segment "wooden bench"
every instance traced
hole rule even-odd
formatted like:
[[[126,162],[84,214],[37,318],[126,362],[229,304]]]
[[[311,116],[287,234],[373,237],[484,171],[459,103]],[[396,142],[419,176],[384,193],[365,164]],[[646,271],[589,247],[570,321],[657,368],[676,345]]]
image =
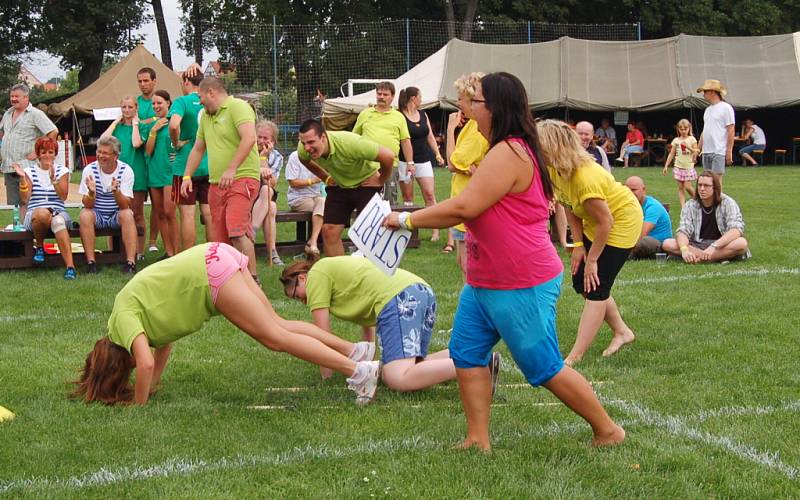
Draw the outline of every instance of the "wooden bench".
[[[26,268],[33,267],[34,243],[34,234],[29,231],[0,231],[0,269]],[[105,264],[122,263],[126,260],[122,242],[121,232],[117,229],[102,229],[95,232],[97,238],[104,237],[110,237],[112,241],[111,249],[96,252],[95,259],[98,264]],[[51,267],[56,266],[63,266],[63,261],[60,254],[46,254],[43,266]],[[74,253],[73,256],[76,266],[84,265],[86,261],[84,253]],[[69,229],[70,239],[80,239],[79,228]],[[49,231],[45,239],[53,239],[54,235]],[[139,236],[144,234],[140,231]]]
[[[311,235],[311,226],[312,214],[308,212],[284,211],[279,211],[276,215],[276,220],[277,224],[286,223],[295,223],[295,240],[276,241],[276,249],[280,255],[295,255],[303,253],[307,242]],[[419,248],[420,242],[418,230],[414,229],[407,248]],[[392,210],[399,211],[406,211],[411,212],[425,208],[420,206],[405,207],[400,206],[394,206]],[[263,256],[267,254],[267,248],[265,243],[259,243],[255,245],[256,247],[256,253]],[[343,233],[343,241],[346,248],[352,248],[352,243],[345,237],[347,229]],[[323,245],[321,237],[318,243],[318,248],[323,249]],[[357,212],[353,217],[357,217]]]

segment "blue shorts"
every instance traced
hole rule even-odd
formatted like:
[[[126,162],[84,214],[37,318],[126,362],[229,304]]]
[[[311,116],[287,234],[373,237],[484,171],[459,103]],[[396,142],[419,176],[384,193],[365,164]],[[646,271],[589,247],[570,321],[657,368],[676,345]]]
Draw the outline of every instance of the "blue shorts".
[[[625,147],[624,157],[628,157],[633,153],[642,153],[643,151],[643,147],[639,145],[630,145]]]
[[[116,211],[110,214],[104,214],[97,211],[93,210],[95,217],[95,229],[120,229],[119,216],[119,211]]]
[[[766,149],[766,144],[752,144],[745,146],[741,147],[738,151],[740,155],[745,153],[749,154],[757,150],[765,151]]]
[[[452,237],[454,241],[465,241],[466,232],[462,231],[459,230],[455,228],[451,228],[450,231]]]
[[[54,209],[49,209],[52,216],[61,215],[64,219],[67,229],[72,228],[72,222],[70,217],[67,211],[58,208]],[[32,217],[33,213],[36,209],[28,208],[24,219],[23,225],[27,231],[33,231],[32,224]]]
[[[417,283],[407,287],[388,302],[378,315],[376,326],[378,342],[381,350],[381,363],[386,364],[401,359],[426,357],[436,317],[436,298],[430,287],[422,283]]]
[[[457,368],[474,368],[489,365],[492,348],[502,338],[507,345],[515,362],[531,385],[538,386],[546,383],[563,368],[563,360],[559,349],[556,328],[556,304],[560,293],[562,276],[561,272],[554,279],[530,288],[511,290],[496,290],[466,286],[462,290],[449,345],[450,355]]]

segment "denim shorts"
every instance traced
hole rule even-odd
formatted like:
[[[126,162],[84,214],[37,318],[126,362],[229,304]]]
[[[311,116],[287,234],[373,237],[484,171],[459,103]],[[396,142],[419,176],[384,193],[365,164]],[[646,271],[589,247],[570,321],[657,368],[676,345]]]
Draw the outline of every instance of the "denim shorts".
[[[417,283],[407,287],[390,300],[379,313],[376,324],[377,338],[381,351],[381,363],[386,364],[400,359],[417,358],[421,359],[426,357],[436,317],[436,298],[430,287],[423,283]]]
[[[705,153],[701,155],[702,159],[702,164],[705,171],[709,170],[713,173],[720,174],[724,174],[726,170],[725,159],[725,155],[716,154],[712,153]]]
[[[459,241],[463,242],[465,241],[466,233],[455,228],[451,228],[450,230],[451,236],[452,236],[454,241]]]
[[[534,386],[545,384],[563,368],[563,360],[559,349],[556,328],[556,305],[562,282],[562,273],[547,282],[529,288],[510,290],[494,290],[465,285],[461,293],[449,346],[451,358],[458,369],[488,366],[492,349],[500,339],[504,340],[516,363],[530,384]]]

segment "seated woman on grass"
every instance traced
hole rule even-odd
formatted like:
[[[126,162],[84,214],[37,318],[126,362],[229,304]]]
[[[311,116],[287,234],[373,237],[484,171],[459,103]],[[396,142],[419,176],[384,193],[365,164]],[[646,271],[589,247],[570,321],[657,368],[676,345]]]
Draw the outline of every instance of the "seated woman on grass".
[[[681,211],[680,223],[676,233],[676,238],[664,240],[663,245],[664,251],[682,257],[683,261],[690,264],[704,262],[727,262],[734,259],[741,260],[749,258],[750,254],[747,241],[744,237],[744,224],[740,208],[734,199],[722,193],[719,179],[709,171],[704,171],[698,178],[694,197],[685,204]]]
[[[341,256],[314,261],[297,262],[285,269],[280,279],[287,296],[305,303],[311,311],[314,323],[322,330],[330,331],[330,315],[358,324],[362,327],[365,340],[374,338],[376,329],[381,349],[382,379],[389,388],[399,391],[412,391],[424,389],[456,378],[455,367],[447,349],[428,355],[428,348],[436,316],[436,299],[432,290],[425,281],[410,272],[400,269],[392,276],[388,276],[365,258]],[[376,344],[369,342],[360,342],[354,345],[346,340],[337,338],[337,343],[328,343],[329,335],[319,339],[340,352],[364,352],[364,359],[372,360]],[[500,353],[494,353],[492,360],[492,381],[495,388],[500,364]]]
[[[334,336],[307,323],[283,320],[275,311],[248,271],[248,258],[225,243],[206,243],[192,248],[148,267],[129,281],[116,297],[108,325],[108,335],[98,340],[88,356],[73,396],[87,401],[101,401],[110,405],[117,403],[133,403],[144,405],[157,387],[167,362],[172,343],[200,329],[203,323],[214,315],[221,314],[243,331],[270,350],[288,353],[303,360],[335,370],[347,376],[348,387],[357,393],[357,404],[366,405],[375,395],[379,372],[379,363],[369,361],[355,361],[326,346],[320,339]],[[136,371],[135,387],[131,388],[129,380],[134,367]]]

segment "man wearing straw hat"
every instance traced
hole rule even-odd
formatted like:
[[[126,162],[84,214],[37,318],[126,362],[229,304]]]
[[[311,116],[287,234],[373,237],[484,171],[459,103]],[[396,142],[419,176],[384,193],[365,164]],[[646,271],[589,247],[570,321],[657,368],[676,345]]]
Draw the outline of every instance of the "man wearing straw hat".
[[[703,93],[703,98],[710,103],[704,114],[704,127],[699,142],[704,170],[710,170],[719,180],[721,185],[726,165],[732,164],[732,153],[735,131],[735,120],[733,107],[723,100],[727,92],[719,80],[705,80],[704,85],[697,89],[697,93]]]

